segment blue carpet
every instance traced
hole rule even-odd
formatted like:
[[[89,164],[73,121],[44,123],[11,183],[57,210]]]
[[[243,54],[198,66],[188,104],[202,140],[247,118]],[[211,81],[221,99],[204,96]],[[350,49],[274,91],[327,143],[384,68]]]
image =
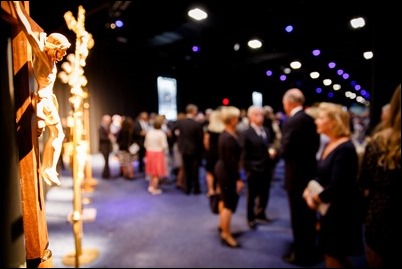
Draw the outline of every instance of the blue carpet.
[[[281,257],[287,250],[292,239],[289,224],[289,214],[285,191],[283,189],[283,164],[279,163],[271,191],[268,214],[274,221],[268,224],[259,224],[256,230],[250,230],[247,225],[246,218],[245,191],[241,196],[237,212],[233,215],[232,229],[242,247],[238,249],[231,249],[221,244],[217,229],[218,217],[210,212],[207,198],[204,194],[198,195],[186,195],[175,187],[175,182],[168,178],[161,186],[163,193],[157,196],[150,195],[147,191],[148,181],[138,173],[133,181],[118,177],[119,167],[116,159],[111,158],[112,173],[117,177],[107,180],[99,178],[103,162],[99,154],[91,157],[93,176],[98,183],[92,193],[82,193],[82,199],[91,201],[83,206],[85,212],[96,211],[96,218],[83,221],[83,235],[80,241],[83,254],[79,266],[83,268],[290,268],[290,265],[282,261]],[[73,193],[71,171],[64,170],[61,177],[62,185],[48,189],[46,197],[46,205],[49,239],[49,248],[53,253],[53,263],[56,268],[74,267],[74,265],[64,263],[63,259],[75,252],[74,236],[71,223],[66,220],[73,210]],[[97,258],[86,263],[84,257],[89,250],[96,250],[99,254]],[[200,168],[202,188],[205,192],[204,172]]]

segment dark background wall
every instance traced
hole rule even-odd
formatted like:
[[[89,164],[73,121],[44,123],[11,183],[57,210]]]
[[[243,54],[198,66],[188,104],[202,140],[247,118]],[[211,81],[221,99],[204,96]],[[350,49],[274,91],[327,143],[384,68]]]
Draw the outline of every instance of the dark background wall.
[[[270,105],[277,111],[282,109],[281,99],[284,92],[291,87],[300,87],[307,95],[307,105],[320,101],[329,101],[325,96],[315,94],[315,84],[308,77],[308,73],[293,72],[286,83],[263,76],[267,67],[281,68],[295,58],[305,56],[316,43],[326,51],[322,56],[323,61],[335,60],[342,66],[348,66],[351,74],[358,79],[371,94],[370,105],[372,124],[378,122],[382,105],[388,102],[393,90],[400,81],[401,67],[401,51],[397,41],[401,29],[398,9],[388,3],[378,2],[357,1],[353,7],[342,1],[329,2],[322,6],[313,1],[254,1],[230,5],[215,1],[199,1],[210,7],[210,20],[203,28],[195,24],[188,28],[188,19],[185,12],[189,1],[177,1],[174,5],[149,1],[132,2],[124,13],[128,28],[113,32],[105,28],[105,23],[111,20],[112,2],[71,1],[61,4],[51,3],[53,10],[31,3],[31,15],[48,33],[56,31],[67,35],[74,44],[75,35],[66,28],[63,15],[68,9],[75,15],[79,3],[87,9],[86,28],[94,37],[95,45],[90,51],[84,73],[89,81],[87,88],[89,95],[92,143],[91,148],[95,150],[97,129],[102,114],[119,114],[135,116],[142,111],[157,112],[157,95],[156,80],[158,76],[169,76],[177,79],[177,94],[178,110],[182,112],[187,103],[196,103],[202,109],[220,106],[224,97],[229,98],[231,106],[248,107],[251,103],[251,91],[263,92],[264,104]],[[233,51],[233,40],[246,41],[253,33],[266,38],[263,51],[255,55],[247,50]],[[62,116],[67,116],[69,109],[69,89],[58,81],[54,91],[58,95]],[[351,15],[365,15],[368,27],[358,33],[345,29]],[[183,35],[183,39],[167,45],[150,45],[155,38],[168,31]],[[288,21],[296,24],[302,31],[297,31],[291,36],[284,35],[280,30]],[[356,60],[362,49],[373,49],[374,57],[371,61]],[[353,102],[345,99],[342,90],[329,100],[349,106]],[[193,54],[190,47],[195,43],[201,45],[200,53]],[[323,71],[327,67],[316,63],[302,62],[313,65]]]

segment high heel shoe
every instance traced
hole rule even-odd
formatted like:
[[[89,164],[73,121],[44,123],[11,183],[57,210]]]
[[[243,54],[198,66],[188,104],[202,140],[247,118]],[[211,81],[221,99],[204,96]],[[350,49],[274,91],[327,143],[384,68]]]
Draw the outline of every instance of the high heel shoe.
[[[221,236],[221,242],[222,244],[227,246],[231,248],[239,248],[240,246],[239,244],[233,237],[229,236],[223,237],[225,236]]]

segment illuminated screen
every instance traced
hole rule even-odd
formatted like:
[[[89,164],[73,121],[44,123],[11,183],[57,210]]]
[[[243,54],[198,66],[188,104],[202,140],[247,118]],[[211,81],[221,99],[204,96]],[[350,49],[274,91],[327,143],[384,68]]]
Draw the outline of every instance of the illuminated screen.
[[[262,106],[263,100],[263,98],[262,93],[254,91],[252,94],[252,99],[253,105],[258,106]]]
[[[157,80],[158,96],[158,114],[164,115],[169,120],[175,120],[177,117],[177,101],[176,97],[177,91],[177,84],[176,79],[172,78],[158,76]]]

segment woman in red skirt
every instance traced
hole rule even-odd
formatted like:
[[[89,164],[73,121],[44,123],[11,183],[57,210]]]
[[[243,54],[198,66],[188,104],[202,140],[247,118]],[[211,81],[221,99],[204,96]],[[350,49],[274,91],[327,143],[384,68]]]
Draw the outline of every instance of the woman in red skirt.
[[[144,146],[146,150],[146,158],[145,171],[147,175],[150,179],[148,190],[151,194],[156,195],[163,193],[159,186],[159,179],[168,176],[167,167],[165,158],[168,148],[167,135],[161,128],[164,122],[164,116],[158,115],[155,119],[153,125],[154,128],[148,131],[145,137]]]

